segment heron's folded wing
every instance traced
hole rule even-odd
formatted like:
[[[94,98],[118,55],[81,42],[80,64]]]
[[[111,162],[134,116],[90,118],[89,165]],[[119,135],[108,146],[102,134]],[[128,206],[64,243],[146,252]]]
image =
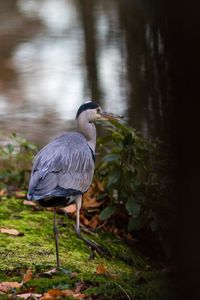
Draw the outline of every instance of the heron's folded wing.
[[[46,196],[51,194],[52,191],[58,186],[67,189],[72,189],[84,192],[88,189],[93,177],[94,169],[94,163],[91,151],[85,138],[81,134],[75,133],[70,134],[64,134],[47,145],[36,155],[30,180],[29,189],[29,194],[42,195]]]

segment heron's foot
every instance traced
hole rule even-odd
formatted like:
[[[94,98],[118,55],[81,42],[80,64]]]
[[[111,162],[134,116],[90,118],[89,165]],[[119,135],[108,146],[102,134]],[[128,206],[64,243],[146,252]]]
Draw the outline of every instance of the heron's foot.
[[[103,256],[109,258],[110,256],[110,254],[107,249],[104,248],[95,242],[91,240],[85,238],[79,233],[77,233],[77,236],[84,241],[86,245],[90,247],[91,251],[90,253],[89,260],[90,260],[94,259],[95,255],[96,252],[99,256]]]
[[[85,242],[90,248],[91,250],[90,254],[89,259],[90,260],[94,259],[95,255],[96,252],[99,256],[103,256],[107,257],[108,255],[109,254],[105,252],[107,251],[101,246],[95,242],[91,240],[86,239]]]

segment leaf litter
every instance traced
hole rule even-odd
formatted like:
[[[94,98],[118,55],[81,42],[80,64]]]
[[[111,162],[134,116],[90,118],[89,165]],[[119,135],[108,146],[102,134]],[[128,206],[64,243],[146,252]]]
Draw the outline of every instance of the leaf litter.
[[[75,299],[82,299],[86,297],[86,295],[78,292],[78,293],[74,291],[69,289],[63,290],[55,289],[51,289],[40,298],[40,300],[53,300],[60,299],[62,297],[71,297]]]
[[[83,287],[85,286],[83,282],[78,282],[76,285],[75,290],[67,289],[63,290],[57,289],[51,289],[46,292],[42,294],[31,292],[31,288],[25,292],[20,291],[21,288],[34,277],[31,269],[28,269],[24,275],[22,281],[23,282],[1,282],[0,285],[0,294],[8,294],[8,297],[10,297],[10,294],[14,289],[16,298],[25,299],[46,300],[56,300],[61,298],[70,297],[76,299],[82,299],[86,297],[86,295],[80,292]],[[17,289],[17,294],[16,292]]]
[[[0,228],[0,233],[11,235],[16,236],[23,236],[24,234],[23,233],[18,231],[19,230],[7,228]]]

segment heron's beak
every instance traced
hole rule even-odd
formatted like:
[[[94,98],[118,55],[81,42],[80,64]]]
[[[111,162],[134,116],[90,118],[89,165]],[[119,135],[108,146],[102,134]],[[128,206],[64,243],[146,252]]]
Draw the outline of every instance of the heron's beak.
[[[123,118],[123,117],[112,113],[104,112],[100,112],[102,113],[98,113],[98,120],[119,120]]]

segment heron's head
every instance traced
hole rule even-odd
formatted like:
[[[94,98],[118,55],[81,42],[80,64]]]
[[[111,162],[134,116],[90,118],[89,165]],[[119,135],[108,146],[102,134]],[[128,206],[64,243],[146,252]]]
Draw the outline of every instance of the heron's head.
[[[76,115],[76,119],[80,118],[79,117],[79,116],[83,116],[90,122],[94,122],[97,120],[113,120],[120,119],[121,117],[111,113],[105,112],[102,111],[101,107],[97,103],[90,101],[91,102],[86,102],[80,106],[78,110]]]

